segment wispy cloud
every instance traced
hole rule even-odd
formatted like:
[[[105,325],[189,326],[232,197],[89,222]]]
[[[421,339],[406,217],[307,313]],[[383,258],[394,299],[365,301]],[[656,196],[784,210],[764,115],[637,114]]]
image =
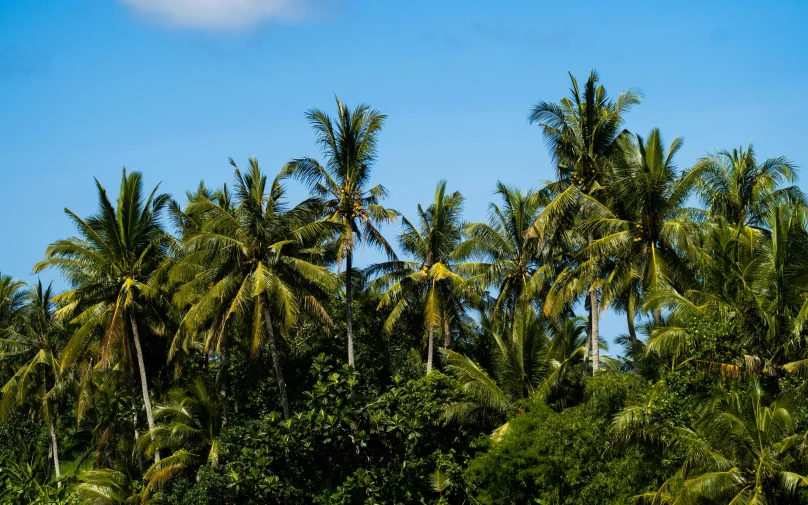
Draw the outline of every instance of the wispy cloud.
[[[313,16],[323,4],[322,0],[119,0],[141,14],[149,17],[159,22],[175,26],[191,28],[217,30],[233,30],[251,27],[270,19],[292,20]]]

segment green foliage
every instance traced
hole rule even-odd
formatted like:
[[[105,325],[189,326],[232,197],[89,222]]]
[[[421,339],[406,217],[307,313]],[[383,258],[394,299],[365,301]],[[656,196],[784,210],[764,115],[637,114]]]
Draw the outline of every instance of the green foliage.
[[[462,482],[462,469],[469,454],[470,433],[464,428],[447,425],[441,418],[444,407],[458,398],[455,385],[451,379],[437,372],[422,378],[396,385],[379,396],[349,368],[335,369],[323,355],[314,360],[312,372],[316,380],[301,409],[286,423],[276,413],[230,431],[227,445],[232,450],[239,449],[235,461],[224,470],[231,478],[230,488],[244,503],[411,503],[422,498],[434,502],[442,496],[446,499],[461,496],[462,488],[447,485],[437,494],[430,486],[430,476],[437,470],[446,473],[453,482]]]
[[[572,75],[570,96],[557,102],[538,102],[529,115],[546,139],[558,176],[539,189],[525,191],[499,183],[487,223],[465,223],[463,196],[443,181],[398,237],[401,259],[378,227],[400,216],[381,205],[388,191],[369,183],[385,116],[365,104],[351,110],[338,100],[335,118],[315,108],[306,113],[324,157],[294,159],[271,181],[252,157],[245,172],[234,166],[235,184],[212,190],[201,182],[183,205],[156,191],[145,193],[141,173],[124,171],[116,200],[97,181],[98,211],[85,219],[67,210],[78,234],[54,241],[34,268],[59,270],[70,287],[63,294],[0,276],[0,505],[41,504],[487,504],[660,504],[703,505],[808,503],[808,402],[808,206],[796,183],[796,167],[782,155],[759,163],[752,148],[718,152],[681,171],[674,162],[681,138],[666,147],[657,128],[644,138],[625,130],[626,113],[641,100],[633,88],[611,99],[594,71],[582,87]],[[606,307],[625,314],[629,333],[616,338],[626,356],[609,358],[597,321]],[[362,243],[384,250],[389,260],[358,272],[351,260]],[[302,180],[312,194],[297,205],[287,201],[286,178]],[[705,209],[685,207],[695,191]]]
[[[520,504],[536,502],[550,505],[573,504],[626,504],[637,491],[655,483],[660,476],[657,469],[659,457],[651,448],[637,447],[620,448],[613,444],[611,434],[612,416],[624,405],[641,397],[646,387],[642,379],[632,374],[624,375],[605,372],[587,380],[585,401],[579,405],[557,412],[541,403],[534,404],[527,413],[515,416],[506,435],[498,442],[489,442],[489,449],[470,463],[468,474],[473,496],[482,504]]]

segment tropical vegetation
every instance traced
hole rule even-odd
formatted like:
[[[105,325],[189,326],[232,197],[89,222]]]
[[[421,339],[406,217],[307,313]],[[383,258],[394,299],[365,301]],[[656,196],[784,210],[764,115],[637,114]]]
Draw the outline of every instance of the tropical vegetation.
[[[798,167],[781,153],[763,160],[751,145],[707,153],[691,166],[681,166],[682,138],[630,131],[630,111],[642,102],[636,88],[611,96],[593,71],[581,86],[572,75],[569,97],[537,101],[527,115],[553,161],[554,180],[542,182],[539,173],[525,172],[524,187],[498,182],[484,222],[466,220],[467,199],[446,180],[438,180],[422,205],[396,210],[385,207],[384,160],[380,150],[386,116],[364,103],[352,108],[336,98],[336,115],[315,108],[305,113],[322,151],[320,159],[288,153],[289,163],[269,169],[250,157],[243,169],[231,160],[233,178],[213,188],[201,182],[179,198],[145,186],[142,172],[124,170],[114,194],[95,180],[98,210],[89,217],[64,209],[74,235],[55,239],[32,264],[34,274],[55,276],[53,284],[27,283],[0,273],[0,505],[37,504],[544,504],[808,505],[808,202],[797,185]],[[599,318],[608,310],[625,315],[626,335],[604,335]],[[294,183],[310,191],[302,201],[289,201]],[[381,252],[377,262],[362,254],[364,244]]]

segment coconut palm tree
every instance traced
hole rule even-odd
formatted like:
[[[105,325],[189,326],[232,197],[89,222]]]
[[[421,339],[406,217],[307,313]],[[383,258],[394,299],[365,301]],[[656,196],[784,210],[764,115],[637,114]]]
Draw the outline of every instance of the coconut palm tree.
[[[136,363],[149,430],[155,428],[141,334],[142,324],[141,318],[149,308],[149,302],[157,299],[157,292],[148,283],[150,275],[163,261],[171,240],[161,226],[161,216],[169,200],[168,195],[157,193],[158,186],[144,199],[142,174],[138,172],[127,173],[124,168],[116,207],[112,205],[103,186],[96,180],[99,204],[99,211],[85,220],[66,208],[66,213],[76,226],[80,236],[58,240],[47,247],[44,260],[34,266],[35,273],[51,267],[59,270],[71,284],[71,289],[55,297],[56,302],[64,305],[55,315],[79,326],[66,347],[66,354],[76,358],[95,334],[95,329],[101,329],[100,362],[107,366],[123,358],[133,375]],[[72,359],[62,363],[62,367],[71,366]],[[159,452],[155,452],[155,460],[159,462]]]
[[[691,217],[696,211],[684,207],[699,179],[699,169],[679,174],[673,159],[683,141],[677,137],[666,150],[659,129],[653,129],[646,139],[639,135],[622,137],[619,142],[622,152],[612,160],[607,191],[608,204],[593,204],[586,227],[597,237],[582,253],[583,260],[575,272],[564,272],[563,275],[593,276],[593,272],[607,272],[608,276],[602,281],[602,303],[612,305],[626,312],[631,343],[636,346],[635,318],[645,293],[672,285],[682,287],[693,283],[693,263],[687,261],[687,256],[694,257],[697,253],[696,231]],[[662,315],[657,310],[654,319],[659,324]]]
[[[799,461],[804,434],[796,433],[795,415],[799,408],[797,396],[791,393],[770,399],[756,378],[747,388],[720,392],[715,396],[701,402],[694,409],[698,417],[693,426],[676,428],[672,447],[684,457],[682,467],[655,491],[638,496],[638,501],[649,503],[672,503],[685,505],[707,503],[759,503],[763,504],[794,503],[796,489],[808,485],[808,477],[799,473]],[[642,430],[647,423],[647,407],[626,409],[615,421],[618,431]]]
[[[141,449],[150,454],[159,449],[170,449],[174,453],[162,460],[160,469],[154,466],[145,473],[145,477],[151,481],[144,491],[144,497],[148,495],[158,482],[164,482],[190,464],[203,462],[215,468],[218,464],[222,449],[220,435],[225,419],[225,396],[220,392],[211,392],[199,377],[187,388],[175,388],[169,392],[165,404],[158,406],[154,414],[159,423],[151,437],[141,439]]]
[[[787,203],[797,203],[804,199],[801,191],[796,185],[781,187],[785,183],[795,183],[798,177],[795,165],[788,159],[782,156],[765,160],[762,164],[758,164],[752,143],[745,149],[722,150],[703,158],[697,162],[695,168],[702,176],[697,190],[711,215],[725,219],[729,224],[737,228],[739,235],[754,240],[757,230],[765,226],[771,208]]]
[[[136,491],[135,480],[127,472],[103,468],[83,471],[79,475],[80,482],[75,488],[83,503],[91,505],[135,505],[148,502]]]
[[[14,279],[7,275],[0,274],[0,328],[8,328],[12,325],[23,306],[25,301],[25,283]]]
[[[51,286],[44,288],[40,281],[26,292],[26,305],[22,308],[23,320],[18,329],[9,329],[0,334],[0,361],[13,362],[17,370],[0,390],[0,418],[5,419],[12,407],[28,404],[35,405],[37,411],[49,429],[49,441],[53,459],[53,468],[57,480],[61,477],[58,442],[56,435],[56,405],[53,392],[61,378],[58,355],[66,340],[66,330],[54,317],[55,306]],[[61,488],[61,482],[57,482],[57,486]]]
[[[423,312],[424,326],[428,333],[427,374],[432,371],[435,328],[441,328],[446,348],[451,344],[451,325],[453,318],[456,322],[464,313],[463,286],[464,278],[454,271],[458,262],[455,252],[462,240],[462,226],[463,196],[458,192],[446,194],[446,181],[439,181],[432,204],[425,210],[418,205],[418,227],[403,217],[404,232],[399,236],[399,243],[402,250],[412,257],[412,261],[395,260],[373,265],[366,270],[365,274],[370,277],[378,276],[370,283],[370,289],[383,294],[378,307],[394,307],[384,325],[385,332],[391,331],[395,323],[405,311],[419,308]]]
[[[358,106],[352,110],[336,97],[338,113],[335,119],[317,108],[306,112],[306,118],[315,130],[317,142],[321,147],[325,156],[325,167],[311,157],[292,160],[283,169],[304,181],[311,189],[314,195],[324,200],[324,209],[321,219],[339,224],[336,234],[336,260],[339,265],[345,260],[346,327],[349,365],[355,366],[352,318],[353,257],[356,246],[364,243],[383,250],[392,261],[396,254],[376,226],[394,222],[398,212],[383,207],[380,202],[386,197],[387,191],[381,184],[368,188],[372,166],[376,160],[378,136],[381,131],[386,116],[364,104]]]
[[[592,70],[582,92],[575,77],[570,74],[571,84],[570,97],[563,98],[557,103],[541,101],[534,106],[529,115],[529,121],[539,125],[556,166],[558,180],[545,188],[554,197],[542,211],[533,226],[532,234],[541,238],[557,227],[573,229],[581,218],[586,218],[590,202],[598,202],[602,187],[608,183],[606,179],[612,158],[619,150],[617,139],[622,135],[625,116],[631,107],[640,103],[640,94],[636,89],[630,89],[620,94],[616,100],[610,99],[596,72]],[[593,279],[586,289],[587,303],[590,315],[588,348],[592,350],[593,371],[597,372],[599,368],[599,297],[597,279]],[[590,244],[595,240],[594,233],[585,233],[585,240]]]
[[[240,324],[248,329],[246,343],[253,355],[257,355],[268,341],[279,390],[284,418],[289,419],[290,413],[281,359],[281,351],[274,321],[277,317],[282,332],[293,324],[302,311],[329,325],[331,321],[317,298],[336,288],[334,276],[326,268],[306,260],[311,255],[306,246],[319,241],[328,230],[326,225],[312,221],[320,207],[320,201],[308,200],[292,208],[287,208],[280,175],[269,184],[256,159],[251,158],[248,171],[243,174],[235,164],[235,192],[233,200],[200,198],[191,201],[185,214],[198,219],[199,228],[188,230],[183,240],[187,255],[173,267],[174,281],[182,284],[174,299],[179,307],[188,307],[172,349],[202,334],[205,338],[204,347],[221,353],[227,349],[229,336]]]
[[[686,321],[701,317],[708,312],[736,322],[739,351],[751,358],[741,365],[722,363],[721,368],[735,375],[751,365],[755,372],[763,368],[777,376],[781,366],[795,373],[805,373],[806,362],[800,352],[804,339],[801,334],[808,315],[808,232],[806,228],[806,211],[803,205],[783,205],[771,209],[752,250],[745,252],[737,243],[746,240],[724,221],[714,225],[706,236],[704,257],[699,261],[699,283],[682,292],[671,288],[653,291],[647,295],[645,305],[650,309],[666,309],[671,315],[667,323],[652,333],[648,341],[648,350],[675,360],[692,350],[696,336],[688,331]]]
[[[576,374],[576,367],[579,363],[585,341],[585,324],[583,318],[563,317],[555,327],[540,319],[530,304],[520,303],[511,324],[489,336],[495,341],[493,367],[490,373],[469,358],[452,350],[442,349],[447,358],[447,370],[460,381],[462,389],[470,395],[470,400],[450,405],[444,414],[448,420],[457,419],[461,422],[482,417],[494,417],[500,421],[517,410],[522,401],[537,394],[547,397],[563,380]],[[496,436],[503,436],[508,424],[497,429]]]
[[[530,301],[544,287],[545,275],[549,262],[546,256],[546,248],[542,247],[535,236],[528,236],[528,232],[546,201],[543,194],[537,191],[523,192],[498,181],[496,193],[502,198],[502,208],[493,202],[489,206],[489,223],[471,223],[466,225],[463,231],[468,238],[453,252],[456,257],[478,259],[478,262],[468,261],[456,268],[459,274],[470,276],[469,283],[478,284],[482,290],[493,286],[496,291],[496,300],[493,307],[494,312],[504,312],[513,314],[517,304]]]
[[[185,388],[175,388],[168,393],[166,402],[158,407],[155,412],[156,419],[164,421],[155,428],[153,440],[144,439],[145,451],[150,453],[159,448],[168,448],[172,450],[187,449],[199,460],[216,467],[221,453],[221,443],[219,436],[223,425],[225,401],[224,396],[218,392],[211,392],[201,379],[197,378],[191,385]]]

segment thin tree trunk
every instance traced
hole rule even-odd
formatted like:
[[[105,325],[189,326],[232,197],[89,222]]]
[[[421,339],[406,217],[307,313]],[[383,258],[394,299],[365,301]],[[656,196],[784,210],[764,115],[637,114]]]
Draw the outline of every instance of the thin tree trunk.
[[[592,359],[592,366],[593,374],[596,374],[599,370],[599,356],[598,313],[598,306],[597,293],[593,286],[590,286],[590,305],[591,329],[591,336],[590,340]],[[594,240],[592,232],[588,233],[588,243],[590,247]]]
[[[129,383],[130,395],[133,417],[134,446],[134,450],[137,454],[138,466],[142,476],[144,473],[144,466],[142,454],[138,449],[139,438],[138,421],[138,407],[136,401],[136,384],[135,373],[133,363],[133,355],[131,347],[131,344],[128,339],[125,339],[126,348],[129,358],[127,361],[127,366]]]
[[[228,381],[228,360],[227,345],[220,342],[219,345],[219,356],[220,360],[217,381],[219,384],[220,393],[227,397],[229,384]]]
[[[263,311],[264,320],[270,346],[271,354],[279,388],[284,419],[288,421],[290,418],[290,413],[286,388],[276,338],[272,324],[270,313],[266,304],[264,304]]]
[[[586,332],[586,337],[584,346],[583,367],[582,366],[584,375],[588,375],[589,363],[590,346],[591,338],[591,325],[592,321],[591,310],[588,314]]]
[[[638,340],[636,335],[635,322],[635,312],[634,308],[633,295],[629,295],[629,300],[627,306],[627,324],[630,340],[632,347],[632,351],[636,350]],[[634,373],[639,372],[639,364],[635,356],[632,358],[633,364]]]
[[[54,466],[55,474],[57,481],[57,487],[61,488],[62,483],[57,480],[61,477],[60,466],[58,451],[58,443],[55,428],[54,419],[55,415],[55,411],[51,413],[49,421],[49,427],[51,442],[53,457],[53,462]]]
[[[430,326],[429,330],[428,349],[427,364],[427,368],[426,373],[428,374],[432,371],[433,365],[433,357],[434,335],[434,326]]]
[[[598,303],[596,290],[592,289],[590,293],[590,309],[592,320],[591,329],[591,342],[590,340],[592,359],[592,369],[594,375],[599,371],[599,339],[598,330],[599,332],[598,323]]]
[[[444,347],[447,348],[451,345],[451,337],[448,317],[446,313],[443,314],[443,319]]]
[[[138,449],[139,436],[138,423],[138,414],[137,416],[138,407],[136,401],[136,384],[135,373],[133,363],[133,355],[130,342],[128,339],[124,339],[126,351],[129,357],[127,364],[128,378],[130,393],[130,397],[133,415],[134,448],[134,452],[136,452],[140,474],[144,475],[144,466],[142,454]]]
[[[654,321],[655,325],[660,325],[662,320],[661,317],[661,309],[658,308],[654,310]]]
[[[355,361],[352,328],[352,251],[348,250],[346,258],[346,325],[348,354],[348,364],[353,367],[355,367]]]
[[[129,314],[137,360],[139,369],[141,388],[151,440],[154,441],[154,436],[153,431],[155,426],[152,408],[149,392],[144,360],[134,309],[130,304],[129,309]],[[155,449],[154,456],[155,463],[159,463],[160,459],[159,449]]]

